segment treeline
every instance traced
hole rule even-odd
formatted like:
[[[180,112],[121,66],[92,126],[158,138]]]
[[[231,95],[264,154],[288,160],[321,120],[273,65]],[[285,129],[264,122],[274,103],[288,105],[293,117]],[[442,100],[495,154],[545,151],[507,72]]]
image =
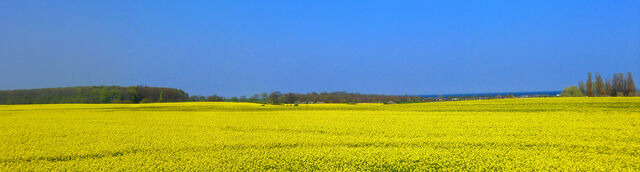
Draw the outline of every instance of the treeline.
[[[634,96],[638,95],[632,75],[629,71],[626,76],[622,73],[615,73],[612,78],[603,79],[599,73],[596,73],[595,77],[595,81],[592,80],[592,75],[589,71],[586,83],[582,81],[579,81],[578,86],[569,87],[564,89],[561,95],[564,96],[575,96],[600,97],[611,96],[609,97],[624,96]]]
[[[449,96],[427,97],[403,95],[403,96],[392,95],[370,94],[350,93],[342,91],[336,92],[323,92],[319,93],[315,92],[302,94],[296,93],[282,93],[278,91],[270,93],[254,94],[253,96],[249,97],[244,96],[227,98],[216,95],[208,96],[191,96],[189,101],[214,102],[246,102],[270,104],[304,104],[327,103],[345,103],[349,104],[360,103],[381,103],[385,104],[406,103],[431,102],[436,101],[450,101],[473,100],[495,99],[516,98],[543,97],[551,97],[551,95],[541,94],[535,94],[521,95],[517,97],[512,94],[499,95],[471,95]]]
[[[402,103],[415,102],[434,101],[434,98],[427,98],[416,96],[410,96],[406,95],[402,96],[389,95],[371,94],[350,93],[341,91],[337,92],[325,92],[317,93],[315,92],[302,94],[296,93],[282,93],[278,91],[270,93],[255,94],[250,97],[243,96],[239,97],[224,98],[216,95],[206,97],[202,96],[192,96],[189,98],[193,101],[218,101],[241,102],[268,103],[266,104],[301,104],[324,103]]]
[[[190,96],[181,89],[140,86],[127,87],[115,86],[81,86],[79,87],[45,88],[37,89],[28,89],[0,91],[0,104],[47,104],[70,103],[143,103],[166,102],[245,102],[273,104],[300,104],[323,103],[403,103],[416,102],[435,101],[440,99],[406,95],[402,96],[373,94],[350,93],[341,91],[337,92],[325,92],[317,93],[315,92],[303,94],[293,93],[282,93],[278,91],[270,93],[255,94],[250,97],[243,96],[226,98],[218,95],[204,96]]]
[[[40,89],[31,89],[0,91],[0,104],[41,104],[64,103],[141,103],[164,102],[178,102],[189,101],[189,95],[180,89],[140,86],[127,87],[115,86],[85,86],[83,87],[44,88]]]

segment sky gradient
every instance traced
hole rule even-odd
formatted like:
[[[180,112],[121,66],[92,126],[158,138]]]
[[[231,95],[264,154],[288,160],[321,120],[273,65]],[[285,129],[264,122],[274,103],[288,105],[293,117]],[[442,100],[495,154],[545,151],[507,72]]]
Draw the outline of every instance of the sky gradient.
[[[561,90],[564,86],[576,85],[579,80],[586,80],[586,72],[599,72],[606,78],[617,72],[633,72],[637,84],[640,73],[640,1],[352,1],[348,2],[338,1],[305,2],[299,1],[100,1],[54,1],[4,0],[0,4],[0,89],[13,89],[99,85],[143,85],[180,88],[193,95],[249,96],[255,93],[278,91],[286,92],[339,91],[390,94],[434,94]]]

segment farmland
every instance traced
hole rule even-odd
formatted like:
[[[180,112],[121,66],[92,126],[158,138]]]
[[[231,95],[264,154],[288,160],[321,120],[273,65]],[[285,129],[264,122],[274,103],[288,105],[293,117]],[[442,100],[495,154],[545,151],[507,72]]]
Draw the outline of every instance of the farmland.
[[[0,171],[33,170],[41,171],[58,170],[194,170],[221,169],[242,171],[253,170],[344,170],[348,171],[365,170],[604,170],[640,170],[640,98],[589,98],[552,98],[506,99],[405,104],[315,104],[295,106],[267,105],[248,103],[206,103],[90,104],[0,105]]]

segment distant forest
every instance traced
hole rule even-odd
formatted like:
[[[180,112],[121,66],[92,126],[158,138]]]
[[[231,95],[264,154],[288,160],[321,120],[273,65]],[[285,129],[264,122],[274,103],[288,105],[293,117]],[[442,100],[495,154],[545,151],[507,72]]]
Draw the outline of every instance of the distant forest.
[[[381,103],[420,102],[434,99],[415,96],[398,96],[336,92],[326,93],[328,92],[302,94],[274,92],[269,94],[265,93],[259,94],[249,97],[244,96],[227,98],[215,95],[209,96],[190,96],[180,89],[139,86],[131,87],[111,86],[85,86],[81,87],[71,87],[53,88],[31,89],[14,90],[0,91],[0,104],[45,104],[68,103],[144,103],[167,102],[199,102],[203,101],[214,102],[247,102],[277,104],[318,103]]]
[[[433,100],[432,98],[426,98],[415,96],[399,96],[337,92],[326,93],[328,92],[302,94],[274,92],[270,93],[256,94],[250,97],[245,96],[226,98],[217,95],[207,96],[190,96],[182,90],[173,88],[167,88],[140,86],[127,87],[115,86],[82,86],[80,87],[46,88],[38,89],[32,89],[10,90],[0,91],[0,104],[46,104],[69,103],[144,103],[167,102],[190,102],[199,101],[220,102],[224,101],[233,102],[248,102],[278,104],[313,103],[382,103],[419,102]]]
[[[180,102],[189,100],[188,94],[179,89],[141,86],[128,87],[112,86],[87,86],[83,87],[73,87],[53,88],[31,89],[16,90],[0,91],[0,104],[42,104],[65,103],[140,103],[163,102]]]
[[[219,101],[242,102],[249,102],[273,104],[301,104],[324,103],[403,103],[414,102],[433,101],[433,98],[427,98],[416,96],[410,96],[406,95],[402,96],[371,94],[350,93],[341,91],[335,92],[325,92],[317,93],[315,92],[303,94],[293,93],[282,93],[278,91],[270,93],[255,94],[250,97],[243,96],[239,97],[233,97],[226,99],[215,95],[207,97],[201,96],[192,96],[191,101]]]
[[[472,100],[502,98],[517,98],[512,94],[492,96],[452,96],[426,97],[403,95],[392,95],[370,94],[351,93],[342,91],[333,92],[307,93],[302,94],[298,93],[282,93],[278,91],[267,93],[255,94],[249,97],[245,96],[235,97],[222,97],[217,95],[205,96],[200,96],[196,95],[190,96],[182,90],[173,88],[167,88],[140,86],[127,87],[115,86],[83,86],[79,87],[46,88],[38,89],[32,89],[10,90],[0,91],[0,104],[48,104],[71,103],[89,103],[93,104],[104,103],[146,103],[169,102],[248,102],[270,104],[302,104],[325,103],[345,103],[349,104],[362,103],[407,103],[441,101]],[[525,97],[545,97],[548,95],[529,95]]]

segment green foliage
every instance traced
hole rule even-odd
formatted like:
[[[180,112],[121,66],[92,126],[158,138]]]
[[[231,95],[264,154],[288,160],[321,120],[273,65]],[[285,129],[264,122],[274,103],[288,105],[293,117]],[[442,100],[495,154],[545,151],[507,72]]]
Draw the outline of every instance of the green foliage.
[[[159,102],[178,102],[188,100],[188,94],[181,90],[172,88],[149,87],[143,86],[128,87],[112,86],[89,86],[85,87],[74,87],[52,88],[17,90],[0,91],[0,104],[38,104],[61,103],[138,103],[147,98],[146,102],[155,102],[156,99]]]
[[[403,103],[416,102],[433,101],[433,98],[425,98],[417,96],[410,96],[406,95],[402,96],[372,94],[349,93],[343,91],[333,92],[327,92],[317,93],[315,92],[303,94],[295,93],[283,93],[276,91],[269,94],[262,94],[267,97],[264,98],[268,104],[287,104],[302,103],[306,104],[317,103],[321,102],[324,103],[345,103],[349,104],[364,103],[385,103],[390,102]]]
[[[146,98],[142,99],[139,103],[152,103],[153,101],[152,100],[148,98]]]
[[[567,87],[562,91],[561,96],[566,97],[584,97],[584,95],[580,89],[576,86],[570,86],[572,87]]]
[[[210,95],[212,96],[208,96],[206,99],[206,101],[213,102],[220,102],[224,101],[224,98],[220,96],[214,95]]]
[[[163,100],[164,94],[162,93],[164,93],[161,89],[160,94],[158,100],[158,102],[163,102]]]

